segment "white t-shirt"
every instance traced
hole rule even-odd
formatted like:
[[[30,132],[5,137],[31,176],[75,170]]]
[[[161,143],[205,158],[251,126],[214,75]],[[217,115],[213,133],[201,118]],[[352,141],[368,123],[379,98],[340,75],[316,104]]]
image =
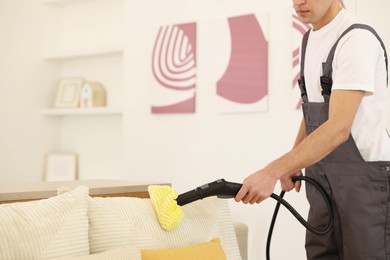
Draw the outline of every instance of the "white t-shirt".
[[[336,49],[333,64],[333,75],[332,73],[333,85],[332,90],[362,90],[366,92],[359,108],[352,127],[351,133],[362,156],[367,161],[390,161],[390,139],[386,129],[386,85],[386,70],[383,49],[375,36],[367,30],[361,29],[354,29],[344,36],[340,41]],[[308,98],[309,102],[325,102],[321,93],[320,77],[322,74],[322,62],[325,62],[331,48],[340,35],[353,23],[359,23],[354,16],[345,10],[341,10],[334,20],[319,30],[310,32],[306,51],[304,72]]]

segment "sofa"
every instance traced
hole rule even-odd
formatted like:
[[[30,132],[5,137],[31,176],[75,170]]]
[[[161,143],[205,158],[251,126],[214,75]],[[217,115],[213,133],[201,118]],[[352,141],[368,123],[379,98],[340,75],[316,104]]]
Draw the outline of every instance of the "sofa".
[[[200,259],[205,260],[210,259],[247,260],[247,247],[248,229],[246,224],[232,221],[227,200],[211,197],[183,206],[184,218],[178,227],[170,231],[163,230],[159,224],[150,199],[131,197],[90,197],[88,186],[79,186],[73,189],[65,187],[60,188],[57,195],[50,198],[27,202],[12,203],[0,205],[0,259],[12,260],[19,259],[97,260],[120,259],[138,260],[169,259]]]

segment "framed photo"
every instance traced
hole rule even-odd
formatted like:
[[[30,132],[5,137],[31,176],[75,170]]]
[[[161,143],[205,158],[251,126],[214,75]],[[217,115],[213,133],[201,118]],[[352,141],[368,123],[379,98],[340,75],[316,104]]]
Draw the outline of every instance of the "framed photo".
[[[45,181],[71,181],[77,179],[77,154],[73,153],[51,153],[46,156],[45,175]]]
[[[59,84],[57,91],[56,101],[55,103],[55,107],[66,108],[66,107],[70,108],[77,107],[79,106],[79,102],[81,87],[82,87],[84,83],[84,79],[80,78],[71,78],[67,79],[62,79]]]

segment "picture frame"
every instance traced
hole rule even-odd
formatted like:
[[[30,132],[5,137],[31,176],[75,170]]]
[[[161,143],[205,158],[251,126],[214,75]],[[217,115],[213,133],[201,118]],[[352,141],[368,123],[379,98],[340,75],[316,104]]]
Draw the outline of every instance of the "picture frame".
[[[78,169],[78,157],[76,153],[50,153],[46,155],[45,164],[45,181],[69,181],[76,180],[78,176],[77,177]]]
[[[55,104],[55,107],[62,108],[72,108],[79,107],[80,94],[81,88],[82,87],[84,83],[84,79],[82,78],[64,78],[66,79],[61,79],[58,86]]]

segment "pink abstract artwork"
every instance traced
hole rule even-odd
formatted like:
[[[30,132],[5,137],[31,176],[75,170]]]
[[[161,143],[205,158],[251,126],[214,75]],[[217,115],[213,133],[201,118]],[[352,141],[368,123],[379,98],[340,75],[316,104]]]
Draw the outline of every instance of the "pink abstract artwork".
[[[293,8],[292,11],[292,21],[293,35],[292,44],[293,42],[292,51],[292,63],[293,73],[291,85],[292,87],[292,106],[296,109],[300,109],[302,104],[298,82],[298,80],[300,77],[300,47],[302,38],[306,31],[310,29],[310,26],[299,21],[299,20]],[[350,11],[354,12],[356,5],[355,0],[341,0],[340,2],[342,6]]]
[[[262,14],[261,23],[255,14],[246,15],[228,18],[228,22],[225,26],[229,27],[229,34],[225,34],[223,38],[226,45],[229,46],[222,55],[227,55],[221,60],[227,63],[221,65],[224,69],[223,73],[217,82],[216,89],[220,112],[251,112],[266,111],[268,107],[268,43],[265,32],[268,27],[268,15]]]
[[[154,81],[152,88],[152,93],[153,97],[151,111],[156,114],[165,113],[195,113],[195,107],[196,70],[196,23],[190,23],[186,24],[180,24],[164,26],[160,27],[155,40],[152,56],[152,69]]]

